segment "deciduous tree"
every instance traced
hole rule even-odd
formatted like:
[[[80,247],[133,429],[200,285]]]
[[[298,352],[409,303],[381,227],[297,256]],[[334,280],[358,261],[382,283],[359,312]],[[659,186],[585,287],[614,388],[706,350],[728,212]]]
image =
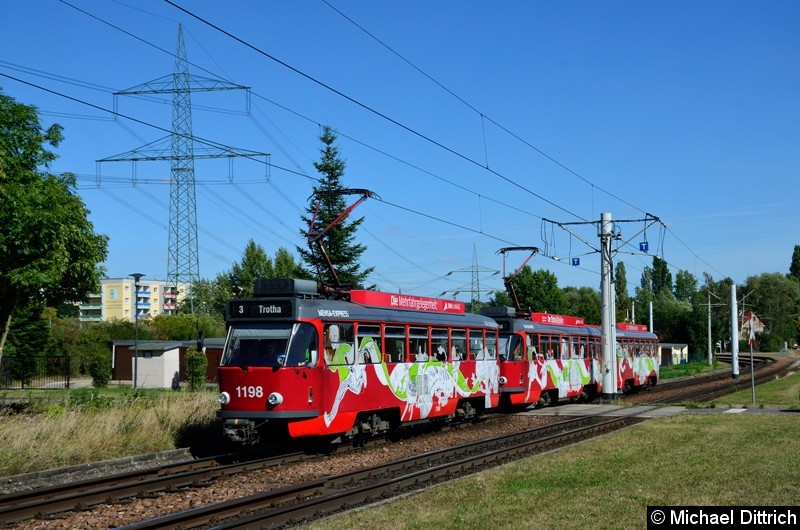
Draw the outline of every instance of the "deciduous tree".
[[[557,277],[553,273],[543,269],[533,271],[527,264],[512,281],[518,298],[521,309],[529,309],[534,312],[546,312],[558,314],[563,314],[567,312],[568,306],[565,294],[557,285]]]
[[[690,302],[692,301],[697,290],[698,283],[696,277],[686,270],[679,270],[676,274],[675,278],[674,291],[675,298],[684,302]]]
[[[37,304],[57,305],[63,302],[83,301],[89,293],[97,291],[103,271],[100,265],[107,256],[108,236],[96,234],[83,201],[76,193],[76,180],[73,174],[54,175],[46,171],[57,156],[47,146],[57,147],[63,139],[62,127],[56,124],[44,129],[40,123],[36,108],[19,103],[0,92],[0,228],[0,327],[0,359],[3,353],[13,315],[21,308]]]
[[[622,322],[626,320],[631,308],[631,299],[628,291],[625,265],[622,261],[618,261],[615,266],[614,279],[614,286],[616,298],[616,318],[617,322]]]
[[[600,305],[601,307],[600,292],[590,287],[585,286],[576,288],[568,286],[562,289],[567,303],[567,314],[584,318],[586,324],[595,324],[599,325],[601,322]]]

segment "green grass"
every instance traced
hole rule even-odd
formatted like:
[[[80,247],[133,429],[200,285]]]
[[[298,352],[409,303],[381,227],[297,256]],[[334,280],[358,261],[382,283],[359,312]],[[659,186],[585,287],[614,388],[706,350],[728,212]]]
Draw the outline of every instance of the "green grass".
[[[741,390],[733,394],[718,399],[712,402],[712,405],[744,406],[749,408],[776,407],[791,409],[800,409],[800,374],[794,374],[776,379],[770,382],[757,385],[755,389],[755,404],[753,400],[753,390],[749,373],[745,374],[740,374],[740,378],[735,383]]]
[[[353,528],[360,529],[387,527],[395,529],[460,528],[625,529],[639,529],[646,526],[646,506],[651,505],[720,505],[739,506],[762,505],[796,505],[800,494],[800,414],[746,414],[683,415],[653,420],[567,449],[522,460],[503,467],[407,496],[402,499],[324,520],[309,526],[315,529]]]
[[[691,362],[691,363],[659,367],[659,378],[664,380],[695,375],[722,369],[729,369],[731,364],[719,362],[714,358],[710,366],[707,360]]]

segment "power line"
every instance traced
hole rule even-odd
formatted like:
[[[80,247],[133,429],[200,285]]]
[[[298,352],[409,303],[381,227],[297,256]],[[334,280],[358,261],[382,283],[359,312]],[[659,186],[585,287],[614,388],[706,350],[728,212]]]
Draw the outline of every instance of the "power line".
[[[117,28],[129,35],[130,35],[147,44],[153,46],[152,44],[128,32],[119,28]],[[555,160],[552,161],[558,164],[565,169],[571,172],[583,180],[587,182],[583,177],[572,171],[567,168]],[[445,179],[441,179],[452,185],[456,185],[457,186],[458,184],[452,182]],[[156,48],[164,52],[165,53],[171,54],[171,53],[156,46]],[[432,142],[436,145],[440,145],[439,146],[445,149],[447,149],[447,148],[436,142]],[[503,203],[499,201],[495,201],[494,199],[488,198],[486,199],[491,200],[498,203],[499,204],[503,204]],[[676,240],[677,238],[679,242],[685,246],[687,245],[681,241],[676,236]],[[427,139],[427,137],[425,135],[417,134],[423,138]],[[472,159],[466,158],[465,158],[473,163],[477,164],[477,162],[470,160]],[[285,108],[287,107],[281,107],[291,112],[295,112],[289,109]],[[613,196],[622,202],[626,202],[618,198],[613,195],[610,196]],[[416,132],[411,129],[407,128],[405,128],[411,132]],[[480,230],[476,233],[480,233],[483,234],[483,232],[484,231]],[[350,98],[352,102],[359,103],[354,100]],[[693,251],[692,253],[699,259],[700,259]],[[535,149],[539,150],[533,146],[530,146],[531,148]],[[186,11],[177,6],[174,6],[184,11]],[[477,112],[480,112],[475,109],[474,108],[474,107],[471,108]],[[378,113],[376,113],[380,116],[384,116],[382,114]],[[434,218],[436,218],[432,216],[428,216],[426,217]],[[66,2],[63,2],[67,5],[71,5]],[[173,5],[176,5],[171,2],[167,2]],[[505,128],[504,128],[498,124],[498,126],[499,126],[505,130]],[[302,175],[305,176],[307,177],[305,178],[311,178],[306,175]],[[598,189],[600,189],[605,192],[606,191],[598,187]],[[88,15],[93,17],[94,18],[98,18],[91,15]],[[428,174],[434,175],[432,173],[428,172]],[[476,193],[480,198],[481,196],[481,195]],[[592,183],[592,187],[595,188],[596,186],[595,187]],[[489,121],[494,121],[489,118],[486,118],[491,120]],[[398,123],[399,126],[404,127]],[[506,132],[508,132],[513,135],[513,133],[511,133],[508,131]],[[549,204],[553,204],[554,206],[558,206],[551,203]],[[364,108],[368,108],[369,110],[369,106]],[[481,113],[481,116],[485,116]],[[344,135],[342,136],[346,137],[348,136]],[[420,169],[421,171],[421,167],[416,169]],[[525,190],[529,192],[531,191],[529,190]],[[415,211],[409,209],[409,211]],[[323,86],[328,86],[323,84]],[[572,214],[569,212],[571,215],[575,215],[573,214]],[[105,22],[101,20],[101,22]],[[524,212],[522,213],[526,213],[528,212]],[[309,78],[312,79],[313,81],[313,78]],[[442,87],[445,88],[446,90],[446,87]],[[286,170],[285,168],[282,169]],[[353,139],[351,138],[350,138],[351,140]],[[561,208],[562,210],[564,209],[562,208]],[[690,251],[692,250],[690,249],[689,249]],[[73,7],[75,6],[70,6]],[[112,26],[115,27],[117,26]],[[389,156],[391,155],[386,155]],[[413,167],[415,166],[410,166]],[[479,166],[482,167],[484,166]],[[300,174],[302,173],[297,173]],[[193,14],[192,16],[194,16]],[[197,18],[196,16],[195,18]],[[98,20],[100,20],[99,18]],[[427,75],[426,73],[425,75]],[[345,95],[344,97],[346,97]],[[266,99],[265,97],[264,99]],[[269,101],[268,99],[267,101]],[[467,105],[469,105],[468,103]],[[452,150],[451,152],[453,152]],[[546,154],[545,156],[547,156]],[[398,158],[397,160],[399,160]],[[423,169],[422,171],[424,171]],[[504,176],[503,178],[505,178]],[[475,193],[474,191],[473,193]],[[540,196],[539,198],[541,198]],[[532,213],[531,215],[533,215]],[[687,246],[686,248],[688,248]],[[466,102],[465,103],[466,105]],[[463,155],[462,156],[463,158]],[[538,198],[538,195],[537,196]]]

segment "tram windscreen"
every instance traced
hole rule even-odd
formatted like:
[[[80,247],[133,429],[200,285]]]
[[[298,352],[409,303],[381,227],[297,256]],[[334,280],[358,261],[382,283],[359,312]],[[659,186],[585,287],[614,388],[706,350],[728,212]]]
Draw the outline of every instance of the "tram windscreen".
[[[220,366],[273,367],[310,365],[315,361],[317,354],[317,334],[312,325],[305,323],[244,323],[234,325],[230,331],[221,361]]]

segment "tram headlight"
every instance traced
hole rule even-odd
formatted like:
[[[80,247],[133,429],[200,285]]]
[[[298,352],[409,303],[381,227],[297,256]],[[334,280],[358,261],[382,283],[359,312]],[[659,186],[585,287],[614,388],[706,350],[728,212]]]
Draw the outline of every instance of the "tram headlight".
[[[267,402],[270,406],[275,406],[281,403],[282,403],[283,399],[282,395],[280,393],[276,392],[272,392],[268,397]]]
[[[501,376],[499,379],[499,383],[501,386],[506,385],[507,381],[507,379],[505,376]]]
[[[230,401],[230,396],[227,392],[223,392],[219,394],[218,399],[218,400],[221,405],[227,405]]]

